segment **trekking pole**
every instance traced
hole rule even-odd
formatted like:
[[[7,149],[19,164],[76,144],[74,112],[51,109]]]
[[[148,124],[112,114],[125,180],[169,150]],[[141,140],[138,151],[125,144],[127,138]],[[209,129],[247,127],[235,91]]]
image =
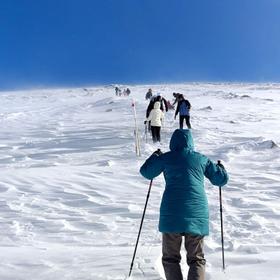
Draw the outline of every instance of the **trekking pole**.
[[[223,218],[222,201],[222,191],[220,186],[219,188],[219,194],[220,208],[220,212],[221,228],[221,235],[222,251],[222,260],[223,270],[225,270],[225,266],[224,249],[224,242],[223,225]]]
[[[222,252],[222,263],[223,269],[225,272],[225,266],[224,249],[224,242],[223,225],[223,215],[222,198],[222,188],[223,187],[219,186],[219,195],[220,211],[221,234]],[[223,165],[222,166],[220,159],[219,161],[218,159],[217,164],[220,166],[224,168]]]
[[[150,183],[148,191],[146,200],[143,212],[141,221],[139,230],[137,238],[135,247],[133,256],[128,277],[130,277],[133,267],[134,263],[134,261],[136,253],[139,240],[142,227],[143,223],[146,210],[147,206],[150,193],[152,185],[153,179],[150,182]]]
[[[145,124],[145,141],[147,144],[147,132],[148,128],[147,125],[147,121]]]

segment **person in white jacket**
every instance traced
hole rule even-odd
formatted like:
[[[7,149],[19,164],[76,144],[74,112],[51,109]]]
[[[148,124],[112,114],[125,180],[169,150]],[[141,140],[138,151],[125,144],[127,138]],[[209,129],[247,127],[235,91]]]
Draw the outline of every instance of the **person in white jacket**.
[[[161,138],[160,136],[160,132],[162,124],[162,122],[164,118],[164,114],[160,109],[160,102],[156,101],[158,102],[155,102],[154,107],[151,111],[146,121],[151,121],[151,130],[152,134],[153,142],[160,142]]]

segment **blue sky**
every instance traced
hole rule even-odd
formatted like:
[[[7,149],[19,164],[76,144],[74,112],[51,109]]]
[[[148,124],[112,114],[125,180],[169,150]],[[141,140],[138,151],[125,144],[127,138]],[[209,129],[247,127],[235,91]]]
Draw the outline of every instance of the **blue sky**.
[[[22,87],[53,86],[74,86],[115,83],[148,83],[194,81],[249,81],[260,82],[271,81],[280,82],[280,1],[275,0],[104,0],[1,0],[0,8],[0,89],[10,89]]]

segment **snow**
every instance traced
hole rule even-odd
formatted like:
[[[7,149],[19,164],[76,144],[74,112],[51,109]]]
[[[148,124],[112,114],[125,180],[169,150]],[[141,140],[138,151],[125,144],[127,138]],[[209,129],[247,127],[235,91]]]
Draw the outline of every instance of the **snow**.
[[[210,208],[210,236],[205,239],[205,251],[207,262],[206,279],[254,280],[279,279],[280,237],[280,142],[279,138],[280,100],[280,84],[221,84],[193,83],[180,84],[129,86],[132,93],[130,97],[115,97],[113,86],[70,89],[48,89],[0,93],[0,123],[1,127],[0,144],[0,213],[0,256],[1,260],[0,278],[5,280],[38,279],[90,280],[123,279],[127,278],[149,184],[139,173],[139,168],[147,157],[159,147],[167,152],[171,134],[179,125],[174,119],[174,112],[167,112],[163,130],[161,144],[152,144],[149,136],[146,144],[143,124],[147,102],[144,97],[149,87],[155,92],[160,92],[171,101],[173,92],[183,92],[192,104],[191,119],[196,150],[205,154],[215,161],[221,158],[230,175],[230,181],[223,191],[224,229],[226,271],[222,272],[218,189],[205,182]],[[161,236],[157,229],[160,201],[164,186],[164,177],[160,176],[154,180],[131,279],[164,279],[161,263]],[[141,139],[141,157],[135,156],[134,121],[132,98],[135,102]],[[184,255],[182,268],[186,275],[187,269]]]

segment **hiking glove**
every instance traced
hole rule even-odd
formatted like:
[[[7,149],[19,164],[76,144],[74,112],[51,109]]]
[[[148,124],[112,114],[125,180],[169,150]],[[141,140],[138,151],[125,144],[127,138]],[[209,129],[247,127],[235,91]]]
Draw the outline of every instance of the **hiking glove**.
[[[157,150],[153,153],[153,154],[158,156],[162,154],[161,150],[159,149]]]
[[[217,162],[217,165],[224,169],[225,169],[224,165],[220,163],[222,162],[219,160]]]

